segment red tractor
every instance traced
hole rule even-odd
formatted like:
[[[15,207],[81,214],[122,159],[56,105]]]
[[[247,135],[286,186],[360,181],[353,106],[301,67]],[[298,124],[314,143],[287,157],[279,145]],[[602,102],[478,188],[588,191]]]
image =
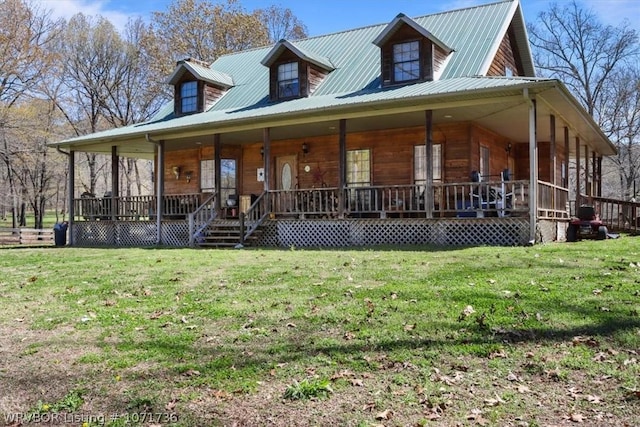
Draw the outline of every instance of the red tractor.
[[[580,239],[592,239],[603,240],[607,238],[608,234],[608,230],[596,212],[594,206],[581,206],[578,211],[578,216],[571,219],[567,231],[566,238],[567,242],[574,242]]]

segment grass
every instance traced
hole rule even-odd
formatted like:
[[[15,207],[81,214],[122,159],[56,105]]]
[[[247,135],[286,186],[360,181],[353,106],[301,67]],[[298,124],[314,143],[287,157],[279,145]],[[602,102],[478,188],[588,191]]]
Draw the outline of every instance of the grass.
[[[637,238],[627,237],[615,240],[509,248],[385,248],[354,250],[243,250],[27,248],[0,249],[0,350],[7,359],[0,369],[0,413],[32,413],[55,407],[63,412],[105,416],[104,425],[293,425],[558,425],[582,421],[589,425],[635,425],[640,423],[640,251]],[[154,414],[158,419],[142,419],[143,414]]]

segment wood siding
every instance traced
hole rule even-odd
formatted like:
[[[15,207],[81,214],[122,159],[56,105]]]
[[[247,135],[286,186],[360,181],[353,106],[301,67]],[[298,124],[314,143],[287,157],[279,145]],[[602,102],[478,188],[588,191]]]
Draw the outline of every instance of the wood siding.
[[[514,75],[523,75],[522,66],[519,66],[514,55],[514,51],[515,47],[511,40],[512,40],[511,31],[508,31],[502,41],[494,59],[487,73],[488,76],[505,76],[505,71],[508,66],[512,70]]]
[[[442,146],[442,182],[469,182],[471,171],[479,169],[480,146],[489,147],[491,179],[497,180],[501,171],[506,168],[512,168],[512,179],[528,179],[528,144],[513,144],[510,155],[505,151],[509,141],[503,137],[471,123],[455,123],[436,126],[433,132],[433,143]],[[423,126],[409,128],[347,133],[346,150],[371,149],[371,185],[413,185],[414,175],[414,145],[425,145],[425,130]],[[279,172],[275,169],[276,157],[296,155],[298,167],[294,177],[300,188],[339,187],[339,138],[336,134],[314,137],[272,141],[270,163],[274,176]],[[213,145],[206,144],[199,148],[167,152],[164,175],[166,194],[200,192],[200,160],[214,158]],[[257,171],[264,166],[260,151],[263,145],[262,140],[242,145],[222,145],[221,157],[236,159],[239,194],[261,194],[264,188],[264,182],[258,181]],[[180,180],[176,180],[171,169],[174,165],[180,166],[181,172]],[[192,181],[187,183],[184,175],[186,171],[192,171]],[[302,143],[307,143],[309,149],[307,155],[302,152]],[[541,165],[549,161],[541,158]],[[305,171],[305,166],[309,166],[309,172]]]

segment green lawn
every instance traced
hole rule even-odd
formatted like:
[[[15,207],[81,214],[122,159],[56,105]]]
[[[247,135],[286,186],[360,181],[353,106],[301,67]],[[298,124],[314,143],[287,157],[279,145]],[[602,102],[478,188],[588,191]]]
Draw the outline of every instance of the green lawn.
[[[490,247],[452,249],[431,248],[340,250],[235,250],[28,248],[0,249],[0,396],[0,417],[27,414],[35,421],[56,416],[76,417],[70,425],[283,425],[342,425],[363,426],[466,425],[533,426],[574,424],[623,426],[640,424],[640,240],[631,236],[613,240],[512,248]]]

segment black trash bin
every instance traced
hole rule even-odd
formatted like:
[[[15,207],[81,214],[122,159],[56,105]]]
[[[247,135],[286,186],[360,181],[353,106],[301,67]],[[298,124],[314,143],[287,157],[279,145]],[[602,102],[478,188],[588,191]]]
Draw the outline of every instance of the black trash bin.
[[[68,226],[68,222],[64,222],[60,223],[56,223],[54,226],[54,240],[55,246],[65,246],[66,244],[66,234]]]

